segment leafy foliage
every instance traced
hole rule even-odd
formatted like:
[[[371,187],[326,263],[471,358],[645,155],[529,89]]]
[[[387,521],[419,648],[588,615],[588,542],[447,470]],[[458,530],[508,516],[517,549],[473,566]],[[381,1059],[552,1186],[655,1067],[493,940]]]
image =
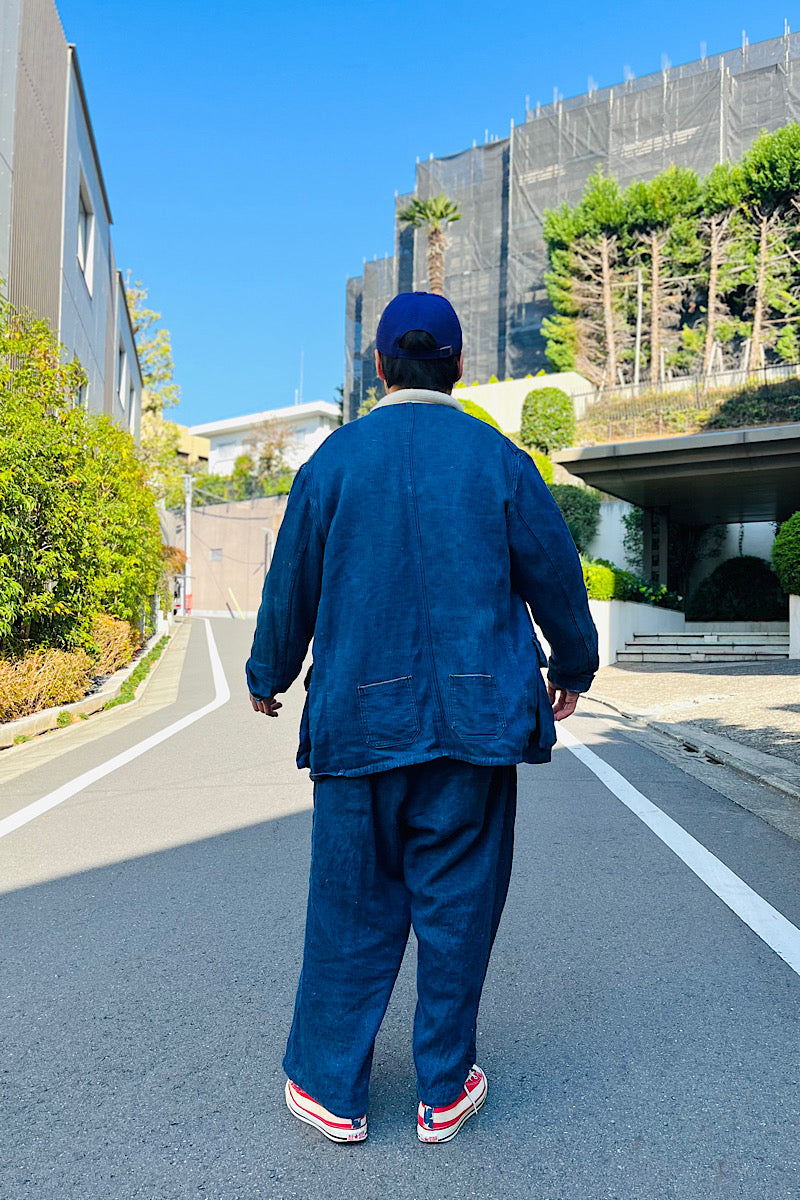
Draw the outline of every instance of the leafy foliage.
[[[740,556],[723,561],[688,599],[686,610],[687,619],[694,620],[786,620],[789,603],[767,561],[753,556]]]
[[[581,558],[583,574],[589,598],[596,600],[615,600],[639,602],[670,609],[679,610],[684,606],[682,597],[663,586],[646,581],[630,571],[624,570],[605,560]]]
[[[533,446],[545,453],[565,448],[574,444],[575,434],[575,419],[573,402],[566,393],[557,388],[548,387],[532,390],[526,397],[522,407],[520,437],[524,445]]]
[[[568,484],[552,484],[550,489],[578,549],[581,553],[585,552],[597,532],[600,516],[600,500],[598,494],[592,490]]]
[[[73,404],[85,376],[77,361],[64,364],[59,346],[45,322],[17,312],[4,300],[0,301],[0,605],[0,652],[22,654],[35,647],[72,648],[80,645],[93,649],[92,620],[103,612],[138,626],[147,599],[156,591],[162,574],[160,529],[152,492],[148,489],[132,438],[103,417],[89,415]]]
[[[791,595],[800,595],[800,512],[797,512],[781,524],[772,547],[772,564],[783,591]]]
[[[139,280],[132,283],[128,271],[126,287],[126,297],[133,328],[144,388],[146,392],[143,402],[143,411],[161,415],[180,401],[180,388],[173,380],[174,370],[170,332],[159,325],[163,315],[147,306],[149,291]]]
[[[547,212],[543,229],[551,268],[545,280],[554,313],[542,323],[548,357],[558,370],[577,369],[606,389],[647,376],[652,387],[666,374],[699,373],[707,380],[713,372],[745,365],[750,373],[769,361],[796,362],[800,351],[797,326],[800,315],[800,125],[792,123],[770,134],[764,130],[738,164],[718,163],[703,181],[688,169],[671,166],[651,180],[633,182],[626,188],[597,172],[590,177],[579,203]]]
[[[494,427],[502,432],[501,428],[495,419],[484,409],[473,401],[466,399],[459,400],[466,413]]]

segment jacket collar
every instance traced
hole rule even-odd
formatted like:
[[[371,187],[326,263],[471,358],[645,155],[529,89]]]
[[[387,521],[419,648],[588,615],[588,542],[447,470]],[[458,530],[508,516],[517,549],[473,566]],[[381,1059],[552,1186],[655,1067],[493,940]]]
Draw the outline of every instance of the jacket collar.
[[[464,412],[463,405],[456,399],[450,395],[436,391],[421,389],[403,389],[388,395],[376,404],[371,411],[397,404],[408,403],[419,403],[438,404],[452,407]]]

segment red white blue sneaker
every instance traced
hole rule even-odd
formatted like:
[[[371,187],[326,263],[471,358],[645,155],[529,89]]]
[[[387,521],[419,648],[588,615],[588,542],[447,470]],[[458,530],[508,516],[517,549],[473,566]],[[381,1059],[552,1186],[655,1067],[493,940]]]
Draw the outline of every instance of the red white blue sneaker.
[[[286,1104],[290,1111],[299,1119],[315,1127],[332,1141],[342,1143],[363,1141],[367,1136],[367,1115],[353,1119],[345,1118],[334,1115],[297,1086],[293,1081],[288,1080],[285,1089]]]
[[[477,1065],[473,1065],[466,1079],[464,1089],[456,1101],[446,1107],[433,1107],[420,1103],[418,1109],[418,1118],[417,1131],[419,1140],[428,1143],[437,1143],[447,1141],[456,1135],[461,1126],[468,1118],[477,1113],[486,1099],[488,1088],[485,1074]]]

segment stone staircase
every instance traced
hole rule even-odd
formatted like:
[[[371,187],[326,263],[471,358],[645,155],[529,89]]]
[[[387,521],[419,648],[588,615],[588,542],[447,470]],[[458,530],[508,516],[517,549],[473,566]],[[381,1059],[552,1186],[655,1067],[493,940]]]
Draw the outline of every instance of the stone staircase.
[[[636,634],[617,655],[617,663],[683,663],[700,662],[713,663],[778,660],[789,658],[789,632],[690,632],[683,633]]]

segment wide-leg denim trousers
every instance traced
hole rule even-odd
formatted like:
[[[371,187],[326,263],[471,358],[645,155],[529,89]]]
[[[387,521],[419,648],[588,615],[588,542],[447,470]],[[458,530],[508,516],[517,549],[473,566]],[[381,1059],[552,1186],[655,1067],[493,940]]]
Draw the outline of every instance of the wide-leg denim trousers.
[[[419,1098],[433,1107],[451,1104],[459,1095],[475,1056],[476,1018],[490,954],[507,893],[511,870],[516,799],[516,766],[480,766],[440,757],[432,761],[355,778],[324,776],[315,782],[311,869],[303,964],[284,1064],[285,1073],[314,1099],[339,1116],[353,1119],[366,1113],[374,1043],[399,970],[411,925],[418,941],[417,1004],[412,1037]]]

